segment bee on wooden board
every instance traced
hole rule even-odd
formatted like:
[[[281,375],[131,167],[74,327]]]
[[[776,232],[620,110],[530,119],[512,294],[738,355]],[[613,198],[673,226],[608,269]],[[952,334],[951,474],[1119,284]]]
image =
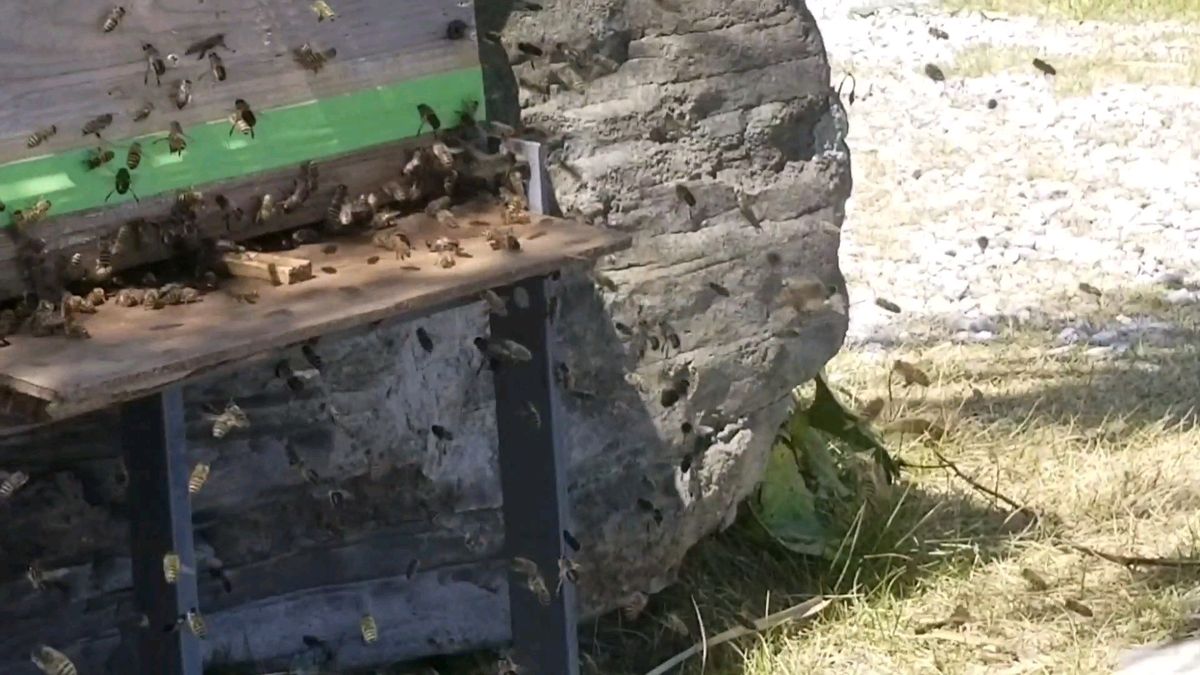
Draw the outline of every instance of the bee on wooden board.
[[[378,627],[374,618],[371,614],[365,614],[360,621],[360,631],[364,644],[369,645],[374,644],[378,639]]]
[[[433,108],[426,104],[422,103],[417,105],[417,110],[420,117],[420,123],[417,130],[418,135],[427,123],[434,132],[440,130],[441,122]]]
[[[494,250],[521,251],[521,246],[519,240],[513,233],[511,228],[492,228],[485,232],[485,237],[493,251]]]
[[[225,81],[227,74],[225,66],[221,57],[214,51],[208,53],[210,65],[210,71],[215,79],[219,82]]]
[[[31,149],[40,145],[52,137],[57,133],[57,128],[55,124],[50,126],[37,130],[28,137],[26,141],[27,148]]]
[[[131,171],[136,170],[140,164],[143,156],[142,151],[142,146],[140,142],[133,142],[127,151],[126,162],[127,168]]]
[[[197,463],[193,468],[189,476],[188,485],[188,492],[193,495],[199,492],[203,487],[209,478],[211,471],[210,465],[203,463]]]
[[[235,112],[231,115],[230,120],[232,124],[229,134],[231,137],[235,130],[245,135],[250,135],[252,139],[255,137],[256,115],[251,109],[249,104],[243,99],[237,99],[235,102]]]
[[[170,98],[177,108],[181,110],[188,105],[192,98],[193,90],[193,85],[191,80],[186,78],[177,81],[171,92]]]
[[[36,201],[35,204],[24,212],[23,219],[25,224],[32,224],[40,221],[48,214],[52,207],[52,202],[44,197]]]
[[[105,164],[115,158],[115,152],[111,150],[107,150],[102,148],[98,148],[83,162],[88,170],[94,170]]]
[[[191,632],[199,639],[206,639],[207,635],[207,625],[198,609],[192,608],[187,611],[185,615],[185,622]]]
[[[46,645],[40,645],[30,653],[30,659],[44,675],[78,675],[78,670],[72,661],[63,653]]]
[[[276,208],[273,196],[269,193],[261,196],[258,208],[256,211],[254,221],[256,225],[260,225],[273,218],[276,214]]]
[[[221,413],[210,417],[213,424],[212,429],[213,438],[219,439],[223,438],[235,429],[245,429],[250,427],[250,420],[244,411],[235,403],[231,401]],[[253,301],[246,300],[252,304],[258,300],[256,291]]]
[[[100,139],[100,132],[110,126],[113,121],[113,115],[110,113],[105,113],[88,120],[82,128],[82,136],[95,135]]]
[[[148,86],[148,80],[151,73],[155,74],[156,80],[156,85],[161,87],[161,77],[166,71],[166,64],[161,54],[158,49],[148,42],[144,42],[141,46],[146,60],[146,66],[144,74],[144,85]]]
[[[131,113],[131,117],[134,122],[141,122],[148,118],[155,108],[154,104],[149,101],[144,101],[142,105]]]
[[[406,235],[401,232],[393,230],[386,230],[375,233],[371,242],[377,247],[394,252],[397,260],[406,259],[411,256],[412,249],[411,242]]]
[[[337,15],[326,0],[317,0],[312,5],[313,11],[317,14],[318,22],[322,22],[326,20],[333,21],[335,20]]]
[[[543,576],[535,562],[523,557],[514,557],[511,563],[511,570],[525,578],[525,586],[533,594],[543,606],[549,606],[552,598]]]
[[[122,167],[116,172],[114,188],[106,197],[105,202],[109,200],[114,192],[120,195],[128,193],[132,195],[137,203],[141,201],[131,187],[131,174],[127,168]]]
[[[187,135],[183,132],[181,124],[177,121],[170,122],[170,129],[167,136],[156,140],[154,143],[167,142],[170,154],[181,154],[187,147]]]
[[[480,298],[488,305],[490,313],[503,317],[508,315],[507,304],[505,300],[498,294],[494,291],[489,289],[482,292]]]
[[[304,69],[318,74],[326,65],[328,61],[336,57],[337,53],[336,48],[332,48],[322,51],[315,50],[310,43],[305,43],[293,50],[293,60]]]
[[[103,33],[111,33],[118,27],[126,13],[126,9],[122,6],[113,6],[106,15],[102,22],[101,26]]]
[[[336,230],[340,226],[340,215],[347,198],[348,192],[348,187],[343,184],[338,184],[335,189],[329,205],[326,211],[326,224]]]
[[[173,584],[177,583],[184,567],[182,564],[179,554],[173,551],[169,551],[163,555],[162,564],[164,579],[168,584]]]
[[[29,482],[29,476],[24,472],[18,470],[7,475],[4,480],[0,483],[0,499],[10,499],[15,492]]]
[[[561,556],[558,561],[559,575],[558,585],[556,589],[556,594],[560,592],[565,583],[577,584],[581,567],[579,563],[565,556]]]

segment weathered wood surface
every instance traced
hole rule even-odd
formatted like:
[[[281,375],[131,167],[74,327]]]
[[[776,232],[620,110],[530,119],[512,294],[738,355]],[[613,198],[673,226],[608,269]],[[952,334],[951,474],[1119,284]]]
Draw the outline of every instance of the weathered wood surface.
[[[75,148],[94,146],[96,139],[80,134],[85,121],[104,113],[114,114],[114,123],[102,134],[114,140],[167,129],[171,119],[189,125],[228,117],[235,99],[244,98],[260,109],[287,105],[375,86],[478,65],[478,52],[474,39],[446,40],[446,25],[454,19],[474,25],[473,4],[447,0],[337,0],[337,20],[319,22],[308,0],[140,0],[124,3],[128,11],[118,29],[103,34],[101,21],[112,4],[83,0],[48,0],[35,3],[10,3],[0,24],[0,98],[6,111],[0,120],[0,164]],[[218,50],[228,72],[226,81],[218,83],[209,71],[209,60],[183,55],[189,44],[223,32],[230,50]],[[320,49],[337,48],[337,56],[318,74],[305,71],[293,62],[291,50],[307,41]],[[168,68],[160,88],[151,74],[149,86],[142,85],[146,62],[140,45],[150,41],[163,55],[178,54],[178,66]],[[192,102],[180,111],[169,99],[171,84],[182,77],[194,81]],[[58,125],[58,134],[35,149],[25,147],[28,135],[50,124]],[[131,114],[146,101],[154,103],[155,110],[146,121],[134,122]]]
[[[262,294],[256,305],[241,302],[228,292],[209,293],[201,303],[152,311],[105,306],[100,313],[84,320],[92,339],[11,337],[12,345],[0,351],[0,384],[50,402],[50,417],[66,417],[144,395],[211,369],[266,351],[341,330],[428,309],[474,295],[486,289],[554,271],[574,260],[591,259],[628,247],[629,237],[547,216],[515,229],[522,242],[521,252],[493,251],[482,236],[486,225],[500,226],[502,216],[496,207],[473,208],[455,207],[462,224],[457,230],[444,230],[431,218],[420,213],[401,220],[417,248],[410,260],[398,261],[393,253],[372,246],[367,236],[341,242],[335,255],[324,255],[321,244],[299,247],[294,255],[314,259],[321,274],[312,280],[288,287],[252,286]],[[423,242],[448,234],[462,238],[463,248],[473,257],[457,259],[456,266],[444,270],[437,265],[438,254],[424,250]]]

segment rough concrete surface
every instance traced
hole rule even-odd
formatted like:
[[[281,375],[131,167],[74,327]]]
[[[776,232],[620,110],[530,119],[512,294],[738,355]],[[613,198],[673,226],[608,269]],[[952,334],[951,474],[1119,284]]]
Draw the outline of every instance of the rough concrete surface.
[[[582,543],[580,597],[587,615],[611,609],[636,592],[653,592],[668,584],[689,546],[734,518],[737,505],[761,477],[767,450],[789,408],[789,389],[810,377],[838,350],[846,330],[845,285],[837,266],[839,231],[851,184],[843,118],[830,108],[829,72],[819,31],[802,3],[773,0],[562,0],[533,13],[499,1],[480,9],[479,34],[499,30],[506,47],[481,39],[493,115],[534,125],[551,136],[552,177],[562,210],[635,235],[633,249],[601,261],[597,271],[570,270],[552,285],[558,297],[556,359],[562,363],[574,533]],[[203,599],[214,627],[208,653],[278,662],[303,645],[277,638],[305,620],[296,597],[319,596],[313,607],[346,607],[335,595],[372,594],[378,615],[430,606],[429,597],[467,601],[466,582],[502,608],[504,587],[483,561],[496,555],[501,541],[492,382],[471,339],[486,332],[485,306],[481,302],[419,321],[390,323],[323,341],[316,347],[326,366],[296,395],[274,373],[279,358],[306,369],[298,349],[228,378],[187,388],[191,460],[212,463],[212,478],[194,501]],[[34,479],[6,505],[0,536],[0,626],[0,671],[20,673],[16,658],[53,631],[57,647],[103,661],[128,613],[128,569],[116,557],[126,550],[124,489],[109,416],[97,415],[0,449],[0,468],[25,468]],[[438,614],[427,617],[427,628],[445,631],[445,640],[404,639],[391,653],[348,657],[351,662],[469,647],[496,636]],[[253,427],[214,441],[201,409],[232,399],[246,409]],[[48,570],[66,569],[66,589],[35,594],[20,575],[34,557]],[[790,289],[817,280],[830,299],[798,310],[786,301]],[[355,623],[304,622],[306,630],[353,642]],[[510,67],[519,41],[541,45],[547,56]],[[288,456],[319,472],[321,485],[307,484]],[[405,568],[420,559],[419,583],[404,591]],[[333,510],[327,497],[332,488],[347,492],[346,507]],[[419,345],[417,327],[433,337],[432,353]],[[454,432],[443,441],[429,431],[436,423]],[[686,185],[696,204],[681,202],[676,185]],[[476,620],[504,621],[500,609]]]

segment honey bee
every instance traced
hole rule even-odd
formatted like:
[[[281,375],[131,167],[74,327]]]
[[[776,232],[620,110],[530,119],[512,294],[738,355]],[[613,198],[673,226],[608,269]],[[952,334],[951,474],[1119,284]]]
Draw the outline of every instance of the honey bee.
[[[44,219],[52,207],[52,202],[44,197],[36,201],[34,205],[24,212],[24,222],[27,224],[32,224]]]
[[[33,561],[28,567],[26,573],[26,577],[35,591],[41,591],[46,589],[46,581],[43,573],[37,561]]]
[[[736,193],[737,205],[740,213],[750,226],[756,229],[762,229],[761,222],[754,212],[749,196],[739,189]]]
[[[236,50],[229,49],[225,42],[225,38],[224,34],[215,34],[191,44],[185,51],[185,55],[197,54],[197,60],[201,60],[211,51],[217,47],[221,47],[232,51]]]
[[[487,346],[487,351],[490,356],[500,360],[514,363],[521,362],[527,362],[532,360],[532,353],[529,349],[517,342],[509,339],[489,340]]]
[[[304,245],[314,243],[320,240],[320,234],[315,230],[311,228],[302,228],[295,231],[291,235],[292,242],[298,245]],[[287,202],[284,202],[284,210],[287,211]]]
[[[336,48],[330,48],[324,51],[316,51],[308,42],[293,50],[293,57],[296,63],[304,69],[318,74],[325,66],[329,60],[336,57],[337,53]]]
[[[875,300],[875,305],[891,313],[898,314],[902,312],[901,307],[897,304],[884,298],[878,297]]]
[[[104,33],[109,33],[115,30],[119,25],[126,13],[125,7],[120,6],[113,6],[107,14],[104,19],[101,26]]]
[[[681,183],[675,185],[675,193],[677,198],[683,203],[687,205],[689,209],[695,207],[697,203],[696,198],[687,186]]]
[[[336,14],[332,8],[326,0],[317,0],[312,5],[313,11],[317,14],[318,22],[326,20],[332,21],[336,19]]]
[[[137,169],[141,162],[142,158],[142,145],[138,142],[133,142],[127,151],[126,164],[127,168],[131,171]]]
[[[206,639],[207,635],[207,625],[199,611],[193,607],[185,613],[185,622],[191,632],[199,639]]]
[[[555,593],[558,594],[565,583],[577,584],[581,567],[579,563],[564,556],[561,556],[558,561],[559,575],[558,586]]]
[[[162,564],[164,579],[168,584],[173,584],[177,583],[183,566],[182,565],[180,556],[175,551],[169,551],[163,555]]]
[[[97,147],[84,162],[85,166],[88,170],[94,170],[115,158],[115,152],[111,150],[105,150]]]
[[[521,251],[521,246],[519,241],[510,228],[492,228],[485,232],[485,237],[492,249],[493,250]]]
[[[52,137],[57,133],[57,129],[56,125],[52,125],[36,131],[28,137],[26,142],[27,148],[35,148]]]
[[[255,136],[254,128],[256,124],[256,116],[246,101],[240,98],[235,101],[235,112],[229,117],[232,124],[229,134],[231,136],[236,130],[244,135],[250,135],[253,139]]]
[[[62,304],[63,311],[70,315],[79,314],[94,314],[98,311],[95,306],[88,297],[82,297],[68,293],[64,293]]]
[[[190,79],[181,79],[174,85],[170,98],[177,108],[181,110],[191,101],[193,90],[193,86]]]
[[[443,209],[436,212],[435,217],[437,221],[442,227],[450,229],[457,229],[459,226],[457,219],[450,210]]]
[[[420,192],[415,182],[406,175],[402,181],[397,180],[389,181],[382,186],[381,190],[397,202],[404,202],[416,200],[420,196]]]
[[[530,297],[527,291],[523,287],[517,286],[513,292],[513,301],[516,306],[521,309],[529,309],[531,305]]]
[[[170,122],[170,130],[167,137],[158,139],[154,143],[167,142],[168,144],[169,152],[173,154],[181,154],[187,147],[187,136],[183,132],[181,124],[177,121]]]
[[[369,645],[375,643],[378,639],[378,628],[374,617],[370,614],[365,614],[360,621],[360,631],[364,644]]]
[[[892,371],[900,376],[904,385],[909,386],[916,384],[923,387],[928,387],[931,383],[930,377],[922,370],[914,364],[901,360],[896,360],[893,365]]]
[[[455,19],[450,21],[447,25],[445,33],[446,39],[453,41],[463,39],[467,34],[469,28],[468,24],[460,19]]]
[[[135,201],[140,202],[140,200],[132,189],[131,185],[132,179],[128,169],[123,167],[118,170],[115,176],[114,190],[108,194],[105,201],[107,202],[114,192],[120,195],[128,193],[134,197]]]
[[[17,470],[11,473],[0,483],[0,499],[6,499],[11,498],[16,491],[28,483],[30,477],[25,472]]]
[[[783,303],[793,308],[797,314],[805,314],[822,309],[827,297],[827,289],[819,280],[806,277],[790,284],[781,291],[780,298]]]
[[[347,199],[348,191],[348,187],[343,184],[338,184],[335,189],[329,205],[326,211],[326,224],[332,228],[337,229],[340,225],[340,218],[343,207]]]
[[[428,353],[432,353],[434,347],[434,343],[431,336],[429,334],[423,327],[419,327],[416,331],[418,342],[422,348]]]
[[[420,119],[420,123],[416,133],[419,134],[427,123],[434,132],[439,130],[441,126],[441,122],[433,108],[426,104],[422,103],[417,105],[417,109]]]
[[[208,57],[210,62],[210,71],[218,82],[222,82],[226,80],[227,72],[224,63],[220,56],[214,51],[208,53]]]
[[[203,463],[197,463],[193,468],[190,474],[188,482],[188,488],[189,494],[196,494],[201,490],[208,479],[211,471],[210,465]]]
[[[88,301],[92,303],[93,306],[99,306],[104,304],[107,300],[107,295],[105,289],[97,287],[95,288],[86,296]]]
[[[440,141],[436,141],[430,146],[430,150],[437,161],[443,169],[450,170],[454,168],[455,162],[454,153],[448,145]]]
[[[231,294],[235,301],[242,304],[256,304],[259,298],[259,294],[258,291],[250,291],[242,293],[236,292]]]
[[[260,225],[273,218],[276,214],[276,210],[273,196],[269,193],[262,196],[257,210],[255,214],[255,225]]]
[[[308,198],[310,194],[309,189],[309,183],[303,179],[294,181],[293,189],[287,198],[281,204],[282,210],[286,213],[290,213],[300,207]]]
[[[140,305],[144,298],[146,292],[142,289],[137,289],[127,288],[119,290],[114,298],[114,302],[117,306],[124,307],[134,307]]]
[[[148,118],[155,108],[154,104],[149,101],[144,101],[142,105],[131,113],[132,120],[135,122],[141,122]]]
[[[648,605],[649,599],[645,594],[639,591],[635,591],[622,605],[621,609],[623,617],[629,621],[633,621],[638,618]]]
[[[161,77],[166,71],[166,64],[157,48],[150,43],[146,42],[142,44],[142,48],[146,62],[146,66],[144,74],[144,85],[148,85],[148,79],[151,73],[155,74],[156,80],[156,85],[161,87]]]
[[[37,668],[41,670],[44,675],[78,675],[77,668],[65,654],[47,645],[40,645],[31,652],[30,658]]]
[[[481,293],[481,297],[488,306],[490,312],[499,316],[503,317],[508,315],[507,304],[504,299],[499,296],[495,291],[490,290],[486,290]]]
[[[411,243],[407,236],[398,231],[392,230],[379,231],[373,236],[372,243],[378,247],[395,252],[397,260],[410,258],[412,249]]]
[[[430,216],[435,216],[438,211],[445,210],[449,208],[452,204],[451,198],[447,196],[444,196],[430,201],[425,208],[425,213]]]
[[[445,270],[453,267],[456,265],[456,258],[453,252],[447,250],[438,252],[438,256],[437,265]]]
[[[146,289],[142,299],[142,305],[144,309],[151,310],[159,310],[165,307],[165,303],[163,303],[158,289]]]
[[[245,429],[250,427],[250,420],[241,408],[234,402],[229,402],[223,412],[210,418],[213,423],[212,432],[213,438],[222,439],[232,431],[236,429]]]
[[[110,112],[95,117],[86,122],[82,129],[82,136],[95,135],[100,139],[100,132],[110,126],[113,120],[113,116]]]
[[[525,577],[525,584],[529,591],[535,595],[542,606],[549,606],[551,602],[551,595],[537,564],[533,561],[522,557],[514,557],[511,563],[511,570],[517,574]]]
[[[529,223],[531,219],[528,210],[528,205],[524,196],[507,188],[501,187],[501,195],[504,203],[503,218],[506,225],[522,224]]]

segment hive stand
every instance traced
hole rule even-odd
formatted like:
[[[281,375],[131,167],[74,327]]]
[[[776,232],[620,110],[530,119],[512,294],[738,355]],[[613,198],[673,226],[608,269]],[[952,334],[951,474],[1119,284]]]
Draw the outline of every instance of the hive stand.
[[[439,287],[437,272],[429,272],[431,301],[409,298],[382,309],[378,298],[388,292],[386,285],[363,292],[361,315],[282,331],[274,337],[248,331],[250,346],[259,353],[328,331],[387,319],[427,314],[477,300],[479,291],[491,287],[507,298],[521,288],[531,300],[525,308],[510,302],[507,316],[491,315],[491,340],[511,339],[527,347],[534,357],[529,362],[501,364],[494,373],[506,559],[520,556],[537,562],[553,598],[543,606],[516,572],[508,574],[513,657],[527,675],[577,675],[578,666],[576,597],[571,583],[555,594],[560,558],[568,555],[563,534],[568,522],[566,454],[558,424],[562,418],[552,370],[548,277],[570,261],[591,258],[628,247],[628,237],[555,219],[547,235],[523,245],[521,263],[495,263],[497,274],[486,271],[492,252],[484,251],[484,272],[465,275],[453,293]],[[0,382],[54,402],[62,416],[113,404],[120,406],[120,439],[130,478],[128,489],[135,609],[149,621],[137,633],[137,675],[203,675],[202,650],[197,637],[177,623],[188,609],[199,608],[188,479],[182,387],[194,376],[228,368],[232,355],[250,359],[249,349],[185,353],[186,367],[160,366],[148,373],[96,371],[86,386],[75,386],[65,374],[39,371],[28,350],[46,349],[35,339],[8,348],[0,357]],[[511,147],[528,158],[531,169],[529,208],[537,214],[554,208],[541,144],[519,141]],[[323,291],[319,279],[269,291],[264,296],[279,294],[284,300],[311,284],[319,295],[294,295],[302,301],[338,300],[351,305],[335,286]],[[101,360],[112,360],[116,346],[42,337],[63,350],[75,350],[75,363],[90,363],[88,350],[99,350]],[[166,584],[161,564],[166,550],[178,552],[184,571],[177,584]],[[108,391],[97,400],[102,381],[122,382],[121,396]],[[181,349],[166,349],[161,341],[149,349],[164,350],[156,356],[164,359]],[[220,300],[193,307],[216,311]],[[241,334],[221,335],[227,344]],[[531,406],[541,423],[531,422]],[[181,317],[194,308],[179,307]],[[143,362],[127,369],[148,368]]]

